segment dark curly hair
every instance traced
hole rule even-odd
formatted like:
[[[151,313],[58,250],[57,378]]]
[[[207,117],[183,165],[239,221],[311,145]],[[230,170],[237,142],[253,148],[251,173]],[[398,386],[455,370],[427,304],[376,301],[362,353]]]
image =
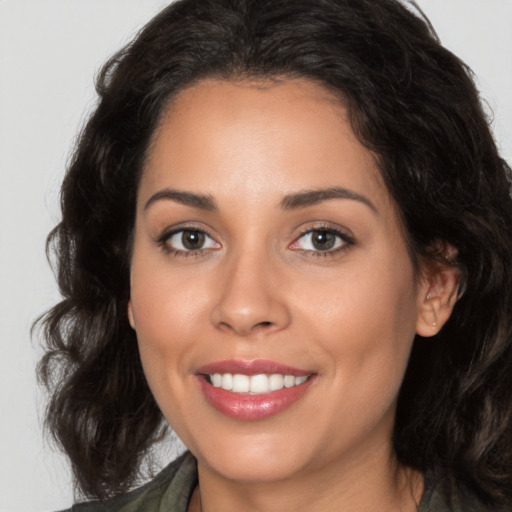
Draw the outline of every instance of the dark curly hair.
[[[55,267],[63,300],[41,318],[47,351],[39,366],[39,376],[50,392],[46,426],[71,460],[78,486],[83,496],[102,498],[123,492],[135,483],[144,455],[167,428],[143,375],[136,339],[127,318],[131,237],[134,223],[136,192],[149,142],[169,101],[181,90],[206,77],[234,79],[303,77],[332,90],[348,108],[351,124],[360,141],[377,155],[382,176],[399,209],[412,258],[459,266],[464,289],[446,326],[429,342],[416,338],[398,403],[394,443],[399,462],[435,477],[450,498],[465,486],[494,510],[506,510],[512,499],[512,233],[511,170],[498,154],[469,68],[440,44],[426,18],[395,0],[178,0],[158,14],[130,44],[106,62],[97,79],[98,104],[78,139],[61,191],[62,220],[48,237],[48,250]],[[455,261],[447,262],[433,250],[442,240],[458,249]]]

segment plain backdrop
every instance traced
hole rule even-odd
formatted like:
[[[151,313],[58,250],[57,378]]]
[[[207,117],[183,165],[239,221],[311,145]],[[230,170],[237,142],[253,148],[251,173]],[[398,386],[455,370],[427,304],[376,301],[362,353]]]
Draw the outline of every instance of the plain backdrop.
[[[44,398],[37,388],[34,369],[41,352],[37,336],[30,338],[30,327],[33,319],[57,301],[58,295],[44,252],[45,236],[59,219],[58,192],[68,156],[78,130],[95,102],[93,76],[105,59],[125,43],[157,12],[169,2],[162,0],[0,0],[0,408],[0,512],[57,510],[72,504],[72,483],[66,461],[44,440],[40,422]],[[494,112],[493,128],[503,155],[511,164],[512,158],[512,0],[418,0],[419,5],[430,18],[443,43],[469,64],[478,77],[478,85],[490,111]]]

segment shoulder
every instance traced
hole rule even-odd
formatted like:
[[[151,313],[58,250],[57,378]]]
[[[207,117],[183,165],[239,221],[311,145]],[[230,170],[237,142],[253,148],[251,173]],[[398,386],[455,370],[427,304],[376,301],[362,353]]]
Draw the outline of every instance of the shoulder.
[[[63,512],[135,512],[140,511],[149,512],[158,511],[162,509],[171,512],[186,512],[190,497],[197,483],[197,475],[196,462],[190,452],[186,452],[161,471],[153,480],[142,486],[118,497],[104,501],[95,501],[77,504]]]

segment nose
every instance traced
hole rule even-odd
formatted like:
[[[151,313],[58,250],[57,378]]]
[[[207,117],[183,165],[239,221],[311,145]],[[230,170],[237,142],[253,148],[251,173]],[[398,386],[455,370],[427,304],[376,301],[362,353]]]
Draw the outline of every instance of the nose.
[[[240,336],[247,336],[257,333],[270,333],[284,329],[289,325],[291,318],[286,299],[286,291],[278,277],[279,272],[268,256],[249,252],[227,263],[219,275],[220,286],[217,300],[212,311],[212,321],[216,327],[222,330],[232,332]]]

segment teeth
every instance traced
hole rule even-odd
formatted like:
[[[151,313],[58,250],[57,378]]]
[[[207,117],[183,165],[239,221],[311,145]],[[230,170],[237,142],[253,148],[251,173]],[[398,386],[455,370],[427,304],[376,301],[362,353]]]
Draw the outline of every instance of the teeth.
[[[237,393],[263,394],[282,389],[297,386],[306,382],[309,376],[307,375],[297,377],[292,375],[272,374],[271,375],[261,374],[250,376],[242,374],[221,374],[218,373],[209,375],[212,386]]]
[[[221,384],[222,389],[227,390],[231,390],[233,387],[233,376],[230,374],[225,374],[221,376],[222,381]]]
[[[234,374],[233,377],[233,384],[232,391],[238,393],[245,393],[249,392],[250,386],[250,380],[249,376],[240,374]]]
[[[269,379],[267,375],[261,374],[263,375],[257,375],[251,376],[250,381],[249,392],[256,394],[267,393],[269,390]]]
[[[284,385],[284,379],[283,375],[279,374],[273,374],[269,376],[269,387],[270,391],[273,391],[282,389]]]
[[[295,377],[290,375],[286,375],[284,378],[284,385],[286,388],[290,388],[294,386],[295,382]]]
[[[295,378],[295,385],[299,385],[305,382],[308,378],[308,376],[306,375],[298,377]]]
[[[222,375],[220,374],[212,374],[211,377],[212,384],[216,387],[221,387],[222,385]]]

